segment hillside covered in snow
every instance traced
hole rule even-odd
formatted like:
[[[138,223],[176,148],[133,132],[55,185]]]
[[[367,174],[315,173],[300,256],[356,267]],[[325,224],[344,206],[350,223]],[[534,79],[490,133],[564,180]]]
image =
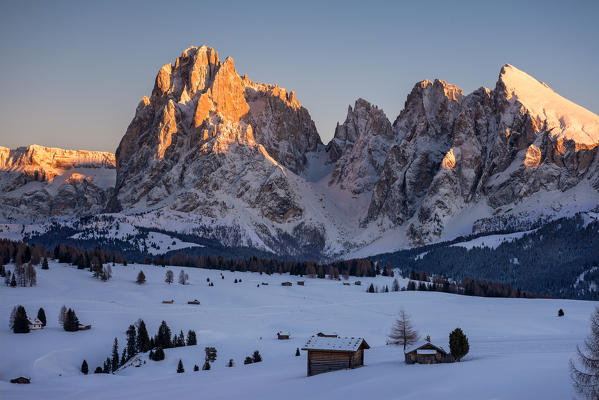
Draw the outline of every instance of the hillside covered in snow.
[[[181,268],[143,265],[113,266],[111,279],[105,282],[92,278],[90,271],[50,261],[49,270],[38,269],[36,287],[0,287],[0,312],[6,319],[14,305],[22,304],[32,318],[42,306],[48,320],[46,328],[25,334],[13,334],[4,323],[0,329],[0,342],[12,350],[0,356],[0,399],[162,399],[166,397],[189,399],[204,397],[212,399],[249,398],[279,399],[363,399],[376,393],[377,398],[412,399],[505,399],[528,398],[558,399],[571,398],[574,394],[568,378],[568,360],[575,357],[576,347],[589,334],[589,317],[597,302],[548,299],[499,299],[415,291],[366,293],[367,284],[391,285],[393,277],[360,278],[362,285],[343,285],[343,281],[274,274],[270,275],[189,268],[182,269],[189,275],[189,285],[164,283],[165,271],[172,270],[177,277]],[[448,333],[459,326],[468,337],[470,346],[469,354],[459,363],[428,365],[408,365],[404,363],[402,349],[385,343],[391,327],[401,306],[410,314],[414,325],[422,337],[429,335],[432,343],[448,349]],[[164,361],[151,361],[146,352],[114,374],[92,374],[109,357],[115,336],[121,351],[126,343],[125,331],[140,318],[144,320],[150,335],[154,335],[162,320],[166,321],[172,332],[195,330],[198,345],[167,349]],[[306,351],[295,354],[316,332],[335,333],[344,336],[363,337],[372,348],[365,351],[364,367],[306,377]],[[81,323],[93,325],[90,330],[66,333],[56,321],[62,304],[75,310]],[[202,367],[207,346],[216,347],[217,357],[208,371],[193,371],[194,363]],[[244,365],[243,360],[257,349],[262,356],[263,362]],[[12,385],[8,380],[21,375],[32,377],[29,385]],[[134,283],[140,270],[144,272],[147,283],[140,285]],[[82,375],[80,368],[84,358],[89,365],[90,375]],[[276,340],[278,331],[290,332],[290,340]],[[180,359],[185,373],[175,373]],[[565,317],[556,316],[559,308],[564,309]],[[283,281],[293,282],[291,287],[280,286]],[[201,305],[187,304],[197,298]],[[297,280],[306,281],[304,286],[296,285]],[[231,358],[235,366],[226,367]],[[173,304],[161,303],[173,299]]]

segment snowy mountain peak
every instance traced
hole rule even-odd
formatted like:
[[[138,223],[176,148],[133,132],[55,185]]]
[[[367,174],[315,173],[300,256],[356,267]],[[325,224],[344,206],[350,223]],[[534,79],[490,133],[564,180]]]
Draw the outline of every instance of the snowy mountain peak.
[[[523,106],[531,115],[540,129],[550,131],[552,136],[558,139],[575,141],[578,146],[595,147],[599,142],[599,116],[561,96],[543,82],[540,82],[533,77],[511,65],[507,64],[502,67],[499,77],[496,90],[502,92],[510,102]]]

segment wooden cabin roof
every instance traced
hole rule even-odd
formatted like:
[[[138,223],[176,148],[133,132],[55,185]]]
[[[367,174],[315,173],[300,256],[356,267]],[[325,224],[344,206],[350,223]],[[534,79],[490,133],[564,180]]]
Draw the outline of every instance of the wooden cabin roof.
[[[427,351],[439,352],[443,354],[447,354],[447,352],[441,347],[435,345],[429,342],[426,342],[420,345],[407,349],[405,353],[410,353],[416,350],[418,354],[431,354],[426,352]]]
[[[369,349],[370,347],[363,338],[355,337],[325,337],[314,335],[308,339],[306,344],[301,350],[320,350],[327,351],[350,352],[355,352],[361,348],[365,349]]]

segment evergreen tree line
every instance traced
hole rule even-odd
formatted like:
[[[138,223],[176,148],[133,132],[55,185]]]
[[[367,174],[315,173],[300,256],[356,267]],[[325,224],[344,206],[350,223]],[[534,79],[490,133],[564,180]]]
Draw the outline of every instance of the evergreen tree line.
[[[457,246],[449,246],[452,242],[380,255],[371,259],[383,263],[390,263],[404,271],[427,271],[436,275],[450,276],[461,284],[467,294],[484,295],[498,295],[502,297],[518,297],[518,292],[522,296],[547,296],[595,300],[599,300],[599,292],[592,289],[599,276],[599,258],[599,221],[586,221],[582,215],[569,218],[563,218],[547,224],[521,238],[504,242],[495,248],[481,247],[466,248]],[[584,280],[577,279],[584,273]]]
[[[45,248],[38,244],[29,245],[21,241],[14,241],[6,239],[0,239],[0,265],[5,265],[12,262],[16,265],[26,264],[30,262],[34,265],[40,265],[47,256],[47,252]]]

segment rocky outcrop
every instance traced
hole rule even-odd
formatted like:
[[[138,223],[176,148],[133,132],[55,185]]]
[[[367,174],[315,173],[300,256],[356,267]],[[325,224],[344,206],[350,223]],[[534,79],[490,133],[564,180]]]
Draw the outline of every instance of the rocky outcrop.
[[[11,150],[0,146],[0,213],[5,221],[39,220],[50,216],[82,216],[100,212],[105,206],[114,185],[115,171],[115,159],[114,154],[102,152],[66,150],[35,145]]]
[[[393,125],[395,134],[402,138],[399,144],[390,150],[383,172],[374,192],[365,222],[386,218],[398,226],[409,221],[408,234],[414,244],[428,243],[441,235],[449,218],[473,203],[482,202],[494,209],[510,204],[517,203],[540,191],[565,191],[575,186],[587,177],[593,180],[592,165],[596,164],[599,139],[599,117],[575,105],[557,94],[540,82],[511,66],[507,65],[502,68],[495,90],[482,88],[464,97],[459,89],[440,81],[418,83],[409,97],[404,109]],[[561,110],[571,110],[567,116]]]
[[[345,122],[341,125],[337,125],[333,139],[327,146],[327,150],[329,157],[329,162],[334,163],[335,167],[329,181],[330,185],[338,185],[343,189],[348,190],[354,194],[359,194],[365,191],[371,191],[383,167],[383,164],[391,146],[395,141],[395,136],[392,131],[391,124],[382,110],[363,99],[358,99],[353,108],[349,106]]]
[[[270,228],[290,230],[306,218],[304,207],[299,200],[302,195],[297,175],[303,171],[307,162],[306,153],[316,150],[321,141],[307,110],[297,101],[295,94],[277,86],[253,82],[247,77],[237,75],[232,57],[220,62],[217,52],[206,46],[189,48],[171,64],[167,64],[159,70],[151,97],[142,99],[134,117],[116,152],[117,166],[117,181],[114,195],[109,204],[109,210],[166,208],[215,218],[232,219],[241,218],[252,230],[265,219],[270,224],[285,224],[286,228]]]

